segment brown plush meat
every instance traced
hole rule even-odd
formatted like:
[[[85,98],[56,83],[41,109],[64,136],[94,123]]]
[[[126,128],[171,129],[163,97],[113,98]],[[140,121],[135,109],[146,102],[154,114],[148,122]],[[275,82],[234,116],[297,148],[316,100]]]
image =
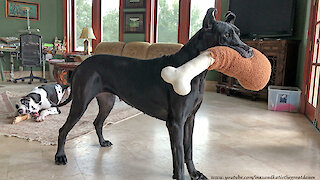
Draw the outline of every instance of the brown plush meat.
[[[208,67],[208,70],[216,70],[231,77],[233,77],[237,79],[241,85],[243,87],[249,90],[258,91],[264,88],[267,84],[270,78],[271,72],[271,65],[269,61],[266,56],[259,51],[253,48],[254,53],[253,57],[249,58],[243,58],[238,52],[231,48],[223,46],[219,46],[212,48],[208,49],[215,61],[212,65]]]

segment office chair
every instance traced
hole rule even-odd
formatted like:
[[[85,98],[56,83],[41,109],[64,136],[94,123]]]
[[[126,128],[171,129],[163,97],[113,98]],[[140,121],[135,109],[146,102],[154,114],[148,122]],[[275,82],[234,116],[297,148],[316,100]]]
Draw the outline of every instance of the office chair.
[[[30,67],[31,71],[29,76],[15,79],[12,81],[16,84],[18,80],[21,80],[22,82],[26,79],[30,79],[31,80],[27,83],[30,84],[33,82],[33,79],[39,79],[41,83],[43,81],[45,84],[47,81],[46,79],[39,77],[33,75],[32,67],[41,67],[44,62],[44,59],[42,51],[42,39],[40,35],[32,34],[28,33],[26,34],[21,34],[20,37],[20,47],[19,58],[21,61],[23,67]]]

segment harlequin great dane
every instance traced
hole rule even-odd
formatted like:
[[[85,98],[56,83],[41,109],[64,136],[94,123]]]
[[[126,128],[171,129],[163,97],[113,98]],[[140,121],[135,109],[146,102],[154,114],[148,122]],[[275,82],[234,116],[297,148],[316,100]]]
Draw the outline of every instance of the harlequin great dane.
[[[112,146],[111,142],[103,138],[102,131],[102,127],[105,120],[114,105],[116,95],[128,104],[155,118],[165,121],[170,136],[170,140],[173,159],[173,178],[181,180],[184,179],[184,162],[192,179],[207,179],[204,175],[195,168],[192,158],[192,138],[195,115],[199,108],[203,99],[205,79],[208,70],[206,70],[194,78],[191,83],[192,89],[190,93],[184,96],[179,95],[175,93],[171,85],[165,82],[160,75],[163,68],[169,66],[178,67],[199,55],[203,51],[211,47],[218,46],[227,46],[233,48],[244,57],[251,57],[254,53],[249,47],[240,40],[239,35],[240,31],[233,23],[235,19],[235,15],[229,11],[226,16],[227,18],[226,22],[216,21],[214,15],[217,9],[209,8],[204,19],[202,27],[176,54],[148,60],[144,61],[132,58],[109,55],[94,55],[82,63],[77,67],[72,75],[72,87],[71,91],[72,95],[66,102],[73,100],[67,120],[59,131],[58,146],[55,158],[55,163],[59,165],[68,163],[64,149],[67,134],[79,120],[87,108],[91,100],[96,97],[99,105],[99,112],[94,122],[95,129],[101,146]]]
[[[31,114],[37,122],[43,121],[48,115],[59,114],[61,113],[57,105],[65,101],[68,97],[70,93],[70,89],[69,86],[57,84],[45,84],[47,85],[43,85],[36,87],[30,91],[27,95],[21,98],[16,105],[17,110],[18,114]]]

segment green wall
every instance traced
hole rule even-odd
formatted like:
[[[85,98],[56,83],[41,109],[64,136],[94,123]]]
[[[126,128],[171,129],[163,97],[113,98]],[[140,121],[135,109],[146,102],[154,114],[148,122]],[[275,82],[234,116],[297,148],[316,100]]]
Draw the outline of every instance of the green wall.
[[[30,25],[32,29],[36,29],[36,28],[40,29],[40,33],[43,39],[43,42],[53,43],[55,36],[62,40],[63,36],[63,12],[62,8],[63,8],[62,0],[29,0],[27,1],[40,3],[40,21],[30,20]],[[27,21],[22,19],[6,18],[5,9],[5,0],[0,0],[0,37],[13,36],[19,37],[19,30],[23,30],[27,29]],[[4,69],[8,70],[10,65],[6,64]],[[8,59],[8,56],[4,57]]]
[[[141,41],[145,41],[145,34],[137,33],[124,33],[123,36],[123,41],[126,42]]]
[[[297,0],[296,13],[295,20],[295,26],[296,24],[295,30],[294,39],[300,40],[300,42],[298,56],[297,72],[296,77],[296,86],[298,86],[301,90],[302,86],[304,68],[305,56],[307,40],[308,27],[309,23],[310,10],[311,0]]]
[[[40,28],[40,33],[43,37],[43,42],[52,42],[56,36],[62,40],[63,34],[63,21],[62,0],[29,0],[27,1],[40,3],[40,21],[31,20],[30,23],[32,29]],[[5,0],[1,0],[0,3],[0,37],[7,36],[19,36],[19,30],[27,29],[27,21],[22,19],[8,18],[5,17]]]

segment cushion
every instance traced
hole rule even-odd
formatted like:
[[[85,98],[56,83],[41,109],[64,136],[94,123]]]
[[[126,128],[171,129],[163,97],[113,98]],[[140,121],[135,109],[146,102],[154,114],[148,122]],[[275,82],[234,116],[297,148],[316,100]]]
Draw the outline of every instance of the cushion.
[[[87,58],[91,56],[92,55],[78,55],[74,57],[74,61],[77,62],[82,62],[87,59]]]
[[[95,49],[95,54],[109,54],[114,55],[121,56],[123,48],[125,45],[125,43],[123,42],[102,42],[100,43],[99,43]]]
[[[146,55],[148,51],[148,49],[150,45],[150,43],[146,42],[127,42],[122,52],[122,56],[130,57],[135,58],[142,59],[146,59]]]
[[[164,55],[169,55],[174,54],[180,50],[183,45],[182,44],[174,43],[155,43],[150,46],[147,53],[146,59],[150,59],[160,57]]]

